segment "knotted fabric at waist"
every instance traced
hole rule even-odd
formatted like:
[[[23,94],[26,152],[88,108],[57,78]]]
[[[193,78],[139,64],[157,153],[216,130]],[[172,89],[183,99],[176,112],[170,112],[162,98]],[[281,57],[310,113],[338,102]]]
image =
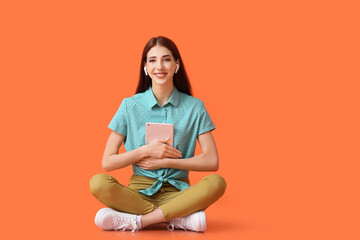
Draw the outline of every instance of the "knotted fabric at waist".
[[[160,176],[157,179],[149,177],[137,175],[134,174],[130,179],[129,186],[129,188],[131,188],[145,195],[150,196],[154,194],[159,191],[163,192],[184,190],[185,189],[189,187],[190,187],[190,182],[188,178],[182,179],[173,179]]]

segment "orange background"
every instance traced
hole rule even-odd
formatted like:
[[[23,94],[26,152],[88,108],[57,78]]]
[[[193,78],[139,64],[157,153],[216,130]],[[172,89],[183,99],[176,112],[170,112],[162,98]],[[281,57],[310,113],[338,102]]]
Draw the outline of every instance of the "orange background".
[[[1,109],[1,239],[35,238],[40,239],[95,239],[142,238],[177,239],[189,237],[215,239],[359,239],[359,135],[359,41],[359,6],[353,1],[222,1],[2,1],[0,5],[1,43],[0,47]],[[195,97],[202,99],[217,128],[213,133],[217,143],[221,164],[219,172],[227,181],[228,187],[224,197],[207,210],[208,230],[203,234],[164,231],[155,229],[136,233],[104,232],[94,225],[94,215],[102,206],[89,192],[88,182],[92,175],[101,172],[101,158],[110,131],[107,127],[123,98],[133,95],[137,85],[142,48],[150,38],[161,34],[172,39],[179,48],[189,75]],[[132,169],[127,168],[110,173],[126,185]],[[209,173],[191,173],[192,184]]]

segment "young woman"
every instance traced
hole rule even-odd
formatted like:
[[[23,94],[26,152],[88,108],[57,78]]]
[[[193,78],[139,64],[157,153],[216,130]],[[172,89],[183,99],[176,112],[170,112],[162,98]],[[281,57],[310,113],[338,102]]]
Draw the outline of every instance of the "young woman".
[[[90,187],[92,194],[107,207],[99,210],[95,218],[96,225],[105,230],[127,230],[136,231],[144,228],[149,225],[167,221],[169,230],[176,228],[201,232],[206,229],[206,219],[204,210],[216,201],[224,194],[226,186],[225,180],[221,176],[214,174],[207,176],[191,187],[188,177],[189,171],[217,171],[219,164],[218,154],[215,142],[211,132],[215,127],[201,100],[192,97],[190,84],[179,52],[175,44],[170,39],[160,36],[149,40],[144,49],[141,61],[140,77],[135,96],[124,99],[108,127],[112,130],[105,149],[102,162],[103,169],[108,172],[131,165],[134,172],[127,187],[121,184],[113,177],[107,174],[97,174],[90,179]],[[169,139],[153,141],[145,145],[145,126],[146,122],[163,123],[170,123],[174,125],[174,132],[173,147],[166,143]],[[196,140],[198,140],[202,151],[200,155],[194,156]],[[118,154],[119,149],[123,142],[127,152]]]

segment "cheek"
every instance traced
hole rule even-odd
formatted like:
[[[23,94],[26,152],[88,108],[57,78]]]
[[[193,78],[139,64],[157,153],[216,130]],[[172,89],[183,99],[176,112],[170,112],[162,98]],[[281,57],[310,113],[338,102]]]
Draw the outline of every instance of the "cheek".
[[[165,66],[165,67],[168,71],[170,74],[174,73],[175,69],[173,65],[172,64],[168,64],[166,65]]]
[[[176,70],[175,69],[176,67],[177,66],[172,63],[169,63],[167,64],[168,68]]]
[[[148,72],[151,73],[153,72],[154,68],[152,65],[148,65],[147,68]]]

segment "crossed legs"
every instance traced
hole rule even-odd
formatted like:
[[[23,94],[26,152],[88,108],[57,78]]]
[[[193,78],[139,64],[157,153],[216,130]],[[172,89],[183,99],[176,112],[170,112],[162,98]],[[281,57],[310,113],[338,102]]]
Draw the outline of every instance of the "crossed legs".
[[[144,198],[142,194],[119,183],[116,179],[109,175],[104,173],[94,175],[90,181],[90,189],[93,195],[101,202],[105,205],[118,211],[139,215],[142,215],[141,220],[141,224],[142,228],[152,224],[168,221],[172,219],[187,215],[197,211],[204,210],[217,200],[224,194],[226,186],[225,180],[221,176],[214,174],[205,177],[198,183],[182,191],[175,192],[171,195],[170,200],[166,200],[164,204],[159,203],[159,207]]]

